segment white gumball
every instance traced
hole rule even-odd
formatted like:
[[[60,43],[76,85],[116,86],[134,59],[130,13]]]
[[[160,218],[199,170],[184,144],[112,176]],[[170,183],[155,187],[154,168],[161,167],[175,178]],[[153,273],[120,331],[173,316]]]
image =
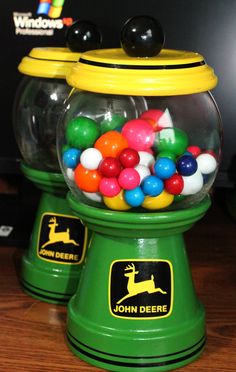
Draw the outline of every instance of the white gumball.
[[[201,153],[196,159],[198,166],[198,168],[202,174],[208,174],[212,173],[216,170],[217,166],[217,162],[215,158],[215,157],[210,154],[206,153]]]
[[[141,183],[143,179],[151,174],[151,172],[149,168],[147,166],[139,164],[139,165],[136,166],[135,169],[139,174],[140,178],[140,183]]]
[[[66,170],[66,174],[68,178],[70,181],[74,181],[74,172],[72,168],[67,168]]]
[[[144,151],[139,151],[138,154],[139,152],[140,159],[139,164],[142,165],[146,166],[147,167],[151,167],[152,165],[155,161],[155,159],[153,155],[148,152]]]
[[[81,155],[80,158],[80,162],[84,168],[88,169],[89,170],[94,170],[98,169],[99,163],[100,163],[102,159],[102,155],[100,151],[95,148],[89,148],[85,150],[84,150]]]
[[[202,173],[198,169],[193,175],[189,176],[184,176],[183,179],[184,185],[181,195],[193,195],[199,192],[202,188],[204,183]]]
[[[98,203],[102,202],[102,195],[98,192],[93,193],[87,192],[83,192],[84,195],[89,199],[96,202],[100,202]]]

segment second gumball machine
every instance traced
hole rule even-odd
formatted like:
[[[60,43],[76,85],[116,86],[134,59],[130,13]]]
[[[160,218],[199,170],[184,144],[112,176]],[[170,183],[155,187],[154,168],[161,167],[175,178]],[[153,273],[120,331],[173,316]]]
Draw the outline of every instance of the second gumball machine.
[[[56,128],[61,112],[61,108],[71,89],[66,82],[66,76],[72,67],[78,60],[80,53],[90,48],[94,49],[101,45],[101,35],[97,27],[90,22],[80,21],[73,24],[67,34],[67,42],[70,48],[49,47],[32,49],[28,56],[24,57],[19,66],[19,70],[24,76],[16,94],[14,110],[14,129],[17,142],[23,158],[21,168],[24,175],[42,191],[29,247],[23,257],[22,264],[21,282],[25,291],[32,296],[47,302],[65,304],[76,290],[87,244],[87,230],[78,218],[73,215],[65,197],[67,192],[67,188],[58,163],[56,152]],[[74,153],[74,162],[78,155]]]
[[[183,233],[191,228],[196,221],[203,217],[210,205],[209,193],[218,169],[221,144],[221,120],[216,104],[209,91],[217,85],[217,79],[212,68],[208,66],[200,54],[192,52],[163,49],[164,35],[158,22],[151,17],[140,16],[128,20],[121,32],[122,49],[110,49],[85,52],[67,77],[67,82],[75,88],[66,103],[64,116],[58,129],[58,152],[63,173],[70,190],[68,200],[75,214],[80,217],[93,233],[86,261],[77,292],[70,301],[68,307],[67,339],[70,349],[82,359],[101,368],[113,371],[164,371],[178,368],[195,360],[202,353],[206,341],[205,318],[204,308],[196,295],[186,254]],[[75,149],[81,154],[76,165],[71,168],[68,160]]]

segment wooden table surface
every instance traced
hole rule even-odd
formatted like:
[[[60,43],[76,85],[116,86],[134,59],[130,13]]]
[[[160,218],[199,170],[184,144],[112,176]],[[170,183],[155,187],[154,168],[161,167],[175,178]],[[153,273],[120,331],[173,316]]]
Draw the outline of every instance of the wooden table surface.
[[[193,227],[185,236],[193,276],[198,296],[204,304],[207,312],[207,330],[208,338],[206,348],[200,359],[182,368],[184,372],[191,371],[205,372],[236,371],[236,223],[232,220],[216,198],[206,216]],[[19,284],[18,271],[23,250],[16,247],[0,247],[0,372],[19,372],[23,371],[32,372],[63,372],[80,371],[95,372],[100,370],[81,361],[71,353],[65,342],[66,307],[44,303],[30,297],[23,292]]]

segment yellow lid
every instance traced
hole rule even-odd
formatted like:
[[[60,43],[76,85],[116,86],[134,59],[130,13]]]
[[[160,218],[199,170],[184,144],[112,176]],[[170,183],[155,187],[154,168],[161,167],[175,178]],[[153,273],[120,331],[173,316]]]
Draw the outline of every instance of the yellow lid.
[[[76,53],[71,51],[67,48],[53,47],[43,47],[41,48],[33,48],[30,52],[28,56],[24,57],[18,67],[19,71],[24,74],[36,77],[54,78],[58,78],[65,79],[68,73],[75,62],[77,62],[81,54],[82,53]]]
[[[207,91],[215,87],[217,83],[217,79],[212,68],[206,64],[202,56],[198,53],[176,50],[163,49],[160,54],[154,57],[130,57],[121,49],[101,49],[83,53],[80,58],[79,62],[74,65],[67,76],[67,80],[68,84],[76,88],[101,93],[129,95],[142,95],[146,96],[161,95],[159,96],[190,94]]]

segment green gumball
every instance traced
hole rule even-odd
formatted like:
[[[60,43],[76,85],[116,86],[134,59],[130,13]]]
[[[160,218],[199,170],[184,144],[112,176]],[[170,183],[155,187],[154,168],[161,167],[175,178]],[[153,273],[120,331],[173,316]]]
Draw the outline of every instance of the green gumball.
[[[174,154],[178,156],[179,155],[183,154],[186,150],[188,145],[188,138],[186,133],[182,130],[178,128],[165,128],[158,132],[157,132],[154,143],[154,147],[159,153],[164,152],[169,152]]]
[[[106,114],[104,119],[102,120],[101,125],[101,133],[103,134],[109,131],[114,130],[122,126],[128,120],[123,117],[123,116],[117,114],[113,114],[107,113],[109,114]]]
[[[163,157],[168,158],[174,161],[175,161],[176,157],[176,154],[172,152],[168,151],[163,151],[159,153],[156,159],[162,158]]]
[[[67,126],[66,131],[66,139],[68,144],[72,147],[82,150],[93,146],[93,145],[99,136],[100,134],[99,128],[97,123],[93,120],[87,117],[81,116],[70,121]]]

